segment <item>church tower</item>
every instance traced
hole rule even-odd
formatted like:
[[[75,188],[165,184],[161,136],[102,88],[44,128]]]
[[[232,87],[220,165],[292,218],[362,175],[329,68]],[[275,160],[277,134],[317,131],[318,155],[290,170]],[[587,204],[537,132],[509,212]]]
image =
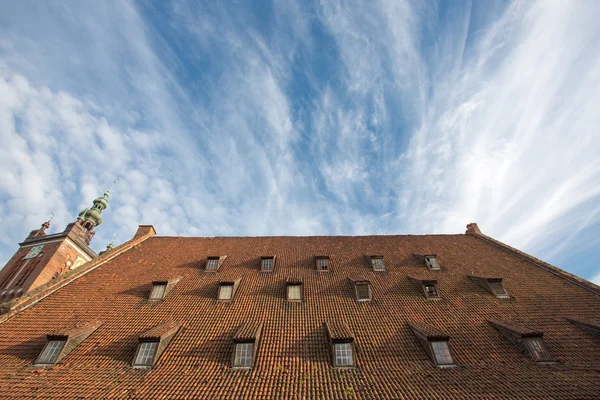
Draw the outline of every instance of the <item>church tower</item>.
[[[52,234],[46,234],[46,230],[50,227],[50,221],[44,222],[39,229],[31,231],[27,238],[20,245],[19,249],[0,272],[0,303],[9,301],[47,283],[64,273],[77,268],[98,256],[89,246],[92,239],[95,234],[95,228],[102,223],[102,212],[107,208],[110,195],[110,188],[103,196],[95,199],[92,206],[80,212],[76,221],[68,224],[63,232]]]

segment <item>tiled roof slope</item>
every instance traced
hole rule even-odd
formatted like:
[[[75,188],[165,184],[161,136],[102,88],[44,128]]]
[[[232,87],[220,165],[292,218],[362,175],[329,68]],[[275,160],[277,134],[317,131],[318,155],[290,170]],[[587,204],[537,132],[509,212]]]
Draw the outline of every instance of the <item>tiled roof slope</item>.
[[[537,399],[600,399],[600,341],[566,319],[595,320],[600,313],[600,296],[473,235],[451,235],[335,237],[240,237],[206,238],[151,237],[45,297],[41,301],[0,324],[0,398],[235,399],[479,399],[502,398]],[[32,367],[49,334],[96,318],[104,323],[57,365],[49,368]],[[492,319],[532,326],[544,333],[544,342],[558,363],[541,366],[524,356],[486,321]],[[140,335],[159,324],[175,319],[181,326],[153,369],[135,369],[131,366]],[[449,335],[456,368],[436,369],[407,323],[427,325]],[[233,338],[241,327],[263,323],[255,366],[252,370],[231,369]],[[357,368],[333,369],[331,351],[324,322],[344,324],[353,335]],[[466,276],[499,276],[512,299],[498,300]],[[425,275],[436,278],[442,299],[429,302],[406,277]],[[147,302],[153,281],[179,275],[183,277],[163,302]],[[232,302],[216,302],[218,281],[243,279]],[[369,280],[373,292],[373,301],[358,303],[347,278]],[[286,303],[286,278],[303,278],[303,302]],[[443,270],[429,273],[413,254],[436,254]],[[216,274],[202,271],[208,255],[228,255]],[[384,254],[387,272],[375,272],[365,259],[365,254]],[[333,271],[320,274],[315,270],[314,255],[329,255]],[[273,272],[260,272],[260,257],[265,254],[277,255],[277,266]]]

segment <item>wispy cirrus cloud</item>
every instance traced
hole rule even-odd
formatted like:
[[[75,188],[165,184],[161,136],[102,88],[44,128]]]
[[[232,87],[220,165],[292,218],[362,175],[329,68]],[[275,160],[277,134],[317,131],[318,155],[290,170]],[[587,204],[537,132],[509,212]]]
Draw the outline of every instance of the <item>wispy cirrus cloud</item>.
[[[55,228],[60,229],[118,176],[120,180],[93,245],[99,251],[116,231],[120,241],[129,238],[139,223],[153,223],[162,234],[203,235],[338,234],[458,232],[468,221],[477,221],[485,232],[588,278],[597,274],[598,257],[591,251],[598,243],[600,182],[598,116],[594,107],[600,99],[599,7],[592,3],[541,2],[423,3],[404,1],[345,1],[237,4],[178,0],[162,3],[115,0],[110,2],[45,5],[17,3],[0,16],[0,165],[7,173],[0,177],[0,211],[6,218],[0,228],[0,259],[6,260],[25,234],[55,212]],[[586,262],[572,262],[573,255]]]

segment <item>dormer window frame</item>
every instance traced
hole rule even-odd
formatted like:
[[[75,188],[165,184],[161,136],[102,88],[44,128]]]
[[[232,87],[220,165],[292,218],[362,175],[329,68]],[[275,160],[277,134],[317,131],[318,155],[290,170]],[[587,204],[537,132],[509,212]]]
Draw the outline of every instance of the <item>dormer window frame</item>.
[[[275,270],[276,256],[272,255],[274,256],[261,256],[261,260],[260,269],[261,272],[272,272]],[[266,268],[269,264],[271,268]]]
[[[386,271],[386,267],[384,261],[384,256],[382,255],[365,255],[365,257],[370,265],[371,265],[372,270],[375,272],[384,272]]]
[[[241,282],[241,277],[235,280],[219,281],[218,284],[217,301],[220,302],[229,303],[234,301],[237,290]],[[227,287],[230,292],[230,298],[221,298],[223,292],[222,291],[224,287]]]
[[[223,255],[219,256],[207,256],[207,257],[204,270],[206,272],[213,273],[217,272],[225,260],[227,256],[226,255]]]
[[[260,342],[261,334],[263,325],[262,322],[257,324],[249,324],[247,327],[246,324],[242,324],[236,333],[233,338],[234,345],[231,360],[231,369],[241,369],[245,370],[254,368],[256,364]],[[240,362],[242,360],[247,360],[250,355],[250,363]],[[249,350],[248,346],[251,344],[252,346]]]
[[[373,296],[372,286],[370,280],[355,280],[351,278],[347,278],[354,292],[355,297],[358,302],[368,302],[372,300]],[[359,290],[363,289],[365,286],[367,291],[367,297],[363,296],[364,293],[360,293]]]
[[[157,354],[157,350],[159,346],[160,342],[157,338],[153,340],[140,340],[136,350],[133,366],[135,368],[150,368],[154,365]]]
[[[409,322],[408,324],[413,333],[427,354],[431,362],[438,368],[451,368],[457,366],[455,356],[451,346],[450,345],[450,336],[428,325],[413,323]]]
[[[148,301],[152,303],[159,302],[163,301],[176,285],[183,277],[179,276],[177,277],[169,278],[165,280],[154,280],[152,283],[152,287],[149,294]]]
[[[315,266],[317,271],[321,273],[331,272],[330,257],[328,256],[315,256]],[[325,266],[325,268],[322,267]]]
[[[48,337],[48,341],[44,347],[36,360],[34,365],[44,367],[52,366],[56,364],[60,355],[65,347],[67,343],[68,339],[66,336],[52,337]]]
[[[498,331],[523,354],[538,364],[543,365],[557,363],[543,340],[544,333],[540,331],[534,330],[520,324],[512,322],[497,320],[488,320],[488,323]]]
[[[167,284],[166,280],[165,282],[153,282],[152,287],[148,301],[156,301],[163,300],[167,285]]]
[[[437,258],[437,254],[427,254],[423,256],[423,259],[427,268],[431,271],[437,271],[441,270],[441,267]]]
[[[332,359],[332,364],[335,369],[343,369],[356,368],[357,364],[357,356],[354,335],[349,330],[345,323],[340,323],[324,322],[330,346],[330,352]],[[340,363],[339,360],[342,360],[350,358],[351,363]]]
[[[497,277],[486,277],[470,275],[466,275],[470,280],[476,283],[488,292],[492,294],[497,298],[503,300],[507,299],[511,299],[511,297],[506,290],[503,283],[503,278]]]
[[[439,289],[437,280],[424,278],[412,277],[409,276],[409,278],[426,299],[431,300],[438,300],[442,299]]]
[[[304,301],[304,296],[303,283],[302,279],[298,278],[289,278],[286,282],[286,301],[289,302],[296,303],[300,303]],[[290,296],[290,288],[292,288],[293,287],[299,287],[300,297],[299,299],[292,299]]]
[[[99,320],[93,320],[83,324],[77,325],[62,332],[52,333],[47,335],[47,342],[34,363],[34,367],[50,367],[58,363],[63,359],[81,343],[99,328],[104,323]]]
[[[180,323],[173,321],[168,321],[155,326],[138,337],[138,343],[131,367],[138,369],[149,369],[154,367],[181,327]]]

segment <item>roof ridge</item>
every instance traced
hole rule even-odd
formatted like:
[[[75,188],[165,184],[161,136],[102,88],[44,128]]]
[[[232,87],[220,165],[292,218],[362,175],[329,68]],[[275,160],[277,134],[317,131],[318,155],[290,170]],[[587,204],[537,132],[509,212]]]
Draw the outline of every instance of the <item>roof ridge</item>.
[[[136,233],[133,238],[87,262],[80,267],[69,272],[39,287],[23,296],[6,303],[0,308],[0,312],[5,311],[0,316],[0,324],[5,322],[21,312],[31,307],[52,293],[56,291],[97,268],[147,239],[155,235],[155,229],[150,225],[140,225]]]
[[[486,235],[481,232],[475,223],[471,223],[467,225],[466,234],[473,236],[485,242],[489,243],[526,261],[557,276],[562,278],[597,295],[600,295],[600,286],[561,269],[524,252]]]

